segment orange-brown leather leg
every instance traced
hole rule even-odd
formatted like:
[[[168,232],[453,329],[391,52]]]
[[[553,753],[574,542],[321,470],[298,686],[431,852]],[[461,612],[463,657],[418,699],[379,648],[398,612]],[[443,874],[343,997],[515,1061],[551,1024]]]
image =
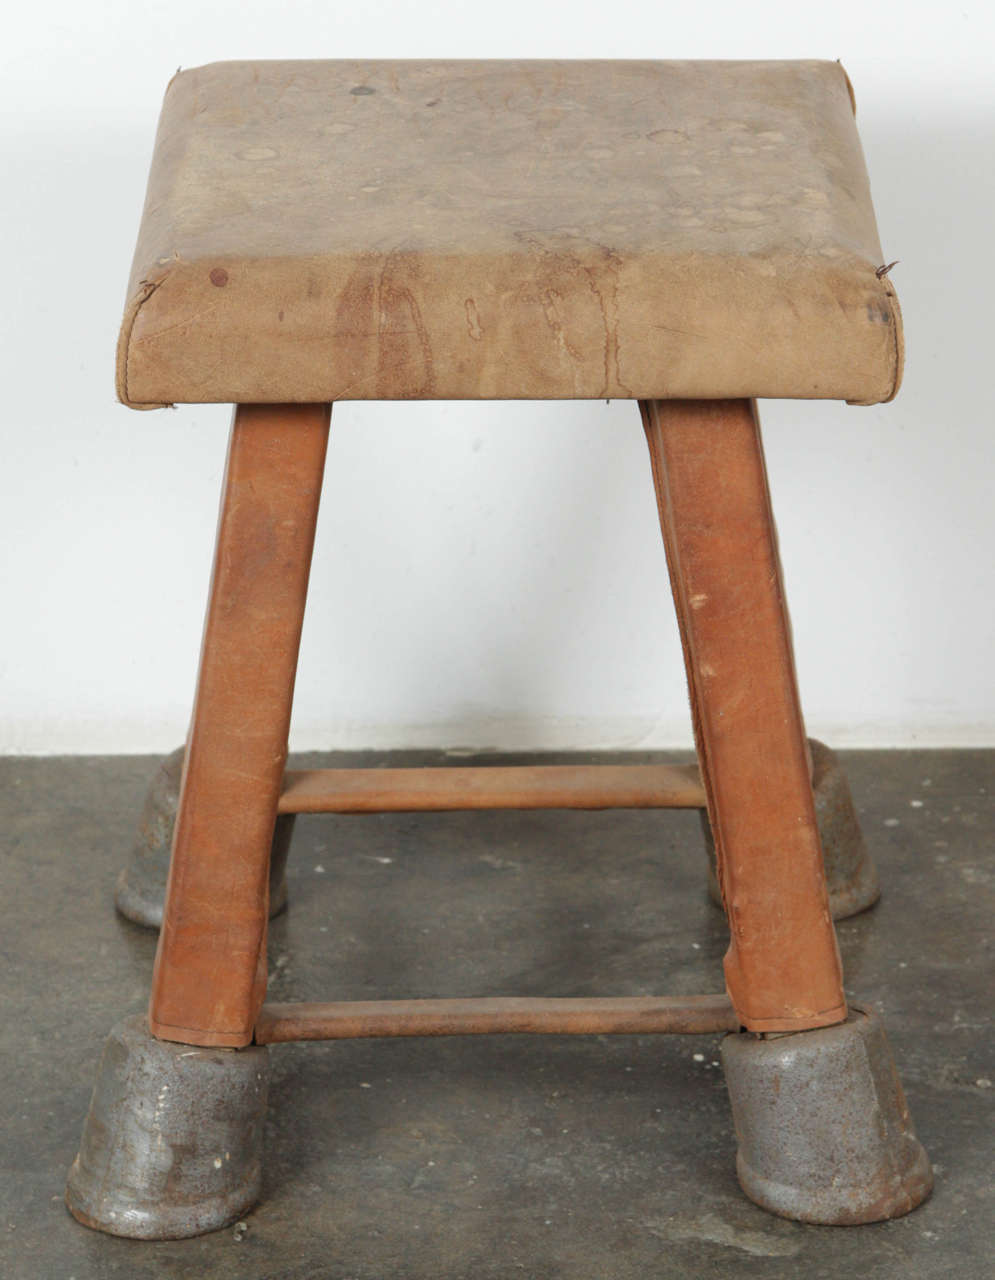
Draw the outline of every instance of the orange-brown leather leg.
[[[718,856],[719,881],[732,935],[724,966],[728,993],[743,1026],[756,1032],[798,1030],[836,1023],[846,1018],[840,961],[828,903],[780,565],[755,405],[748,401],[641,401],[673,592],[682,635],[699,757]]]
[[[296,666],[329,426],[330,405],[253,405],[235,409],[193,717],[188,741],[163,919],[153,978],[149,1025],[157,1037],[198,1045],[239,1047],[249,1044],[265,992],[269,854],[284,771]]]

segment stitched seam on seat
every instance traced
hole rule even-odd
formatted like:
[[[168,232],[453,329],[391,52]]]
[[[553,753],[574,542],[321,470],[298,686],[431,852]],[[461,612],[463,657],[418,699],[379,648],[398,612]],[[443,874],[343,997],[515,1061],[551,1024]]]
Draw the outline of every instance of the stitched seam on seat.
[[[855,92],[850,78],[841,60],[837,59],[837,65],[842,73],[844,78],[854,118],[857,117]]]
[[[897,394],[901,384],[903,368],[903,351],[902,322],[895,291],[886,284],[884,292],[887,298],[891,319],[891,324],[893,343],[893,372],[890,392],[881,403],[887,403],[894,399]]]
[[[127,407],[144,410],[171,407],[167,402],[137,402],[132,399],[129,384],[131,365],[132,333],[141,308],[164,283],[169,274],[164,274],[159,280],[142,280],[140,293],[132,300],[126,312],[119,341],[119,366],[121,377],[122,400]]]
[[[859,399],[847,398],[846,404],[861,406],[888,403],[896,397],[901,385],[904,366],[904,352],[903,329],[900,306],[895,291],[882,279],[881,286],[888,309],[892,346],[891,362],[892,366],[889,378],[889,385],[884,390],[884,394]]]

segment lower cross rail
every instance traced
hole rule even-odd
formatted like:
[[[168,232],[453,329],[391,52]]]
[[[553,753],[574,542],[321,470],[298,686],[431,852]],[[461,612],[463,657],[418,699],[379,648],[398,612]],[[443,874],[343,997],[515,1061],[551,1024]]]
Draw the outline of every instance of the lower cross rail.
[[[662,997],[534,998],[522,997],[396,1000],[325,1003],[264,1003],[255,1027],[255,1043],[262,1044],[293,1041],[381,1037],[524,1033],[535,1034],[643,1034],[666,1033],[704,1034],[740,1030],[739,1020],[726,994]]]
[[[704,808],[705,795],[697,765],[570,765],[484,766],[372,769],[287,770],[279,800],[279,813],[365,813],[497,809],[523,809]]]

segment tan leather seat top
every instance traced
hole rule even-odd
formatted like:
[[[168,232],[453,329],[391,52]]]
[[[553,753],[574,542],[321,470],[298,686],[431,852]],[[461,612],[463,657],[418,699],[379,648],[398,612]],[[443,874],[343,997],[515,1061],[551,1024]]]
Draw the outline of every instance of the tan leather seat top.
[[[901,373],[900,320],[892,286],[875,273],[882,259],[846,75],[835,62],[550,62],[225,62],[179,73],[169,85],[160,122],[120,343],[117,388],[124,403],[321,401],[400,398],[817,397],[872,403],[892,397]]]

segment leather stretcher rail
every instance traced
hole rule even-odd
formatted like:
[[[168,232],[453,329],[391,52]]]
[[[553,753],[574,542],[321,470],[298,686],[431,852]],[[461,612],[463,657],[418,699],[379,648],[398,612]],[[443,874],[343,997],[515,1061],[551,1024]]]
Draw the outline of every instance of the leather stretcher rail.
[[[616,765],[506,766],[375,769],[332,769],[286,772],[278,806],[279,813],[364,813],[504,809],[705,808],[705,795],[697,764],[683,765]]]

